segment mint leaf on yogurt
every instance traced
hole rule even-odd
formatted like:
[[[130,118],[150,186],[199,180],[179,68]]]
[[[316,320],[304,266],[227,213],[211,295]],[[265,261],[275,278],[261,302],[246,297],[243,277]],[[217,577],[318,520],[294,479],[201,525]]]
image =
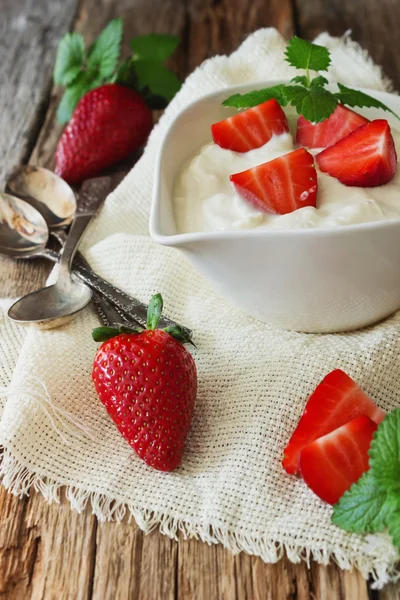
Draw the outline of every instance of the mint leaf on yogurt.
[[[329,80],[318,72],[327,71],[331,63],[331,57],[328,49],[293,35],[286,48],[285,53],[285,60],[294,67],[303,71],[301,75],[294,76],[288,84],[281,84],[257,90],[244,94],[234,94],[223,101],[224,106],[240,108],[250,108],[273,98],[282,106],[290,104],[296,108],[297,113],[313,123],[317,123],[329,118],[339,103],[353,107],[375,107],[392,113],[396,118],[400,119],[398,115],[380,101],[364,93],[347,87],[338,83],[339,92],[332,92],[326,89]],[[311,77],[310,72],[317,72],[317,76]]]

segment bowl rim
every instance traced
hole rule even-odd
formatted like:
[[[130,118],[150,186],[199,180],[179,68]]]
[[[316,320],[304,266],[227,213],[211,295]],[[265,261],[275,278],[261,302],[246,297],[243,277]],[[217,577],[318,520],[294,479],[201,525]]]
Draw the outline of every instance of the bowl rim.
[[[362,223],[341,225],[337,227],[275,229],[261,228],[234,230],[224,230],[170,234],[160,233],[159,218],[161,175],[161,163],[164,152],[177,121],[196,106],[224,94],[228,95],[233,92],[238,93],[242,90],[248,90],[253,87],[268,86],[289,83],[290,79],[279,79],[275,80],[262,80],[228,86],[204,95],[192,101],[179,111],[167,128],[157,152],[155,164],[152,196],[149,223],[149,233],[153,240],[162,245],[171,246],[180,246],[195,242],[233,240],[266,238],[275,237],[324,237],[328,235],[334,237],[378,229],[396,227],[400,226],[400,217],[379,221],[373,221]],[[376,97],[387,97],[398,100],[400,109],[400,96],[386,91],[354,86],[354,88]],[[336,89],[336,84],[329,84],[327,88]]]

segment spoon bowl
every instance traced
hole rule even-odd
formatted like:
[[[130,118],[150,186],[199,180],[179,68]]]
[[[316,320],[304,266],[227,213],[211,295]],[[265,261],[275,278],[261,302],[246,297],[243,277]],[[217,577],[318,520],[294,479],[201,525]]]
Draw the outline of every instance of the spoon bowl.
[[[34,206],[44,218],[50,229],[58,229],[70,225],[74,218],[77,208],[77,203],[75,195],[70,186],[61,178],[54,173],[44,168],[28,165],[17,168],[7,182],[7,189],[16,195],[28,201],[30,205]]]
[[[0,193],[0,253],[15,258],[26,258],[34,255],[36,256],[44,251],[49,237],[49,233],[47,225],[44,219],[40,213],[26,202],[9,194]]]
[[[55,284],[48,287],[31,293],[25,296],[13,304],[8,311],[9,318],[20,325],[33,325],[42,329],[48,329],[57,327],[68,322],[89,303],[92,298],[92,291],[84,284],[71,279],[69,286],[61,286]]]

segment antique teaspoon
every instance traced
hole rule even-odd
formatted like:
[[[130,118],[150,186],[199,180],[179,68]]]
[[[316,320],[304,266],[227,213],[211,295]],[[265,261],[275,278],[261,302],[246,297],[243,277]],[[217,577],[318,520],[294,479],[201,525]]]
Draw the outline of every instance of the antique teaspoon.
[[[73,222],[64,246],[59,263],[59,271],[56,283],[26,295],[13,304],[8,311],[9,318],[19,324],[26,325],[36,325],[42,328],[50,328],[57,327],[70,320],[89,303],[92,298],[92,291],[88,286],[71,276],[72,261],[81,238],[94,213],[84,213],[78,215]]]

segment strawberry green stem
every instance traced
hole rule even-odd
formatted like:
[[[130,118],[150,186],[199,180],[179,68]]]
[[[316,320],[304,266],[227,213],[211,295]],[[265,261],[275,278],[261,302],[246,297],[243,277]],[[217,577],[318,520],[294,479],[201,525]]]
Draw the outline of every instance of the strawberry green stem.
[[[117,326],[113,327],[106,327],[106,326],[95,328],[92,332],[93,339],[97,342],[104,342],[123,333],[136,334],[142,333],[145,330],[128,327],[124,325]],[[146,329],[149,330],[155,330],[159,323],[161,317],[163,306],[163,300],[160,293],[154,295],[151,299],[148,307]],[[196,347],[191,338],[191,332],[186,328],[177,324],[173,324],[163,329],[163,331],[167,333],[182,343],[189,343]]]
[[[146,329],[151,330],[155,330],[157,327],[160,320],[163,308],[163,301],[162,297],[160,293],[154,295],[151,299],[148,307]]]

